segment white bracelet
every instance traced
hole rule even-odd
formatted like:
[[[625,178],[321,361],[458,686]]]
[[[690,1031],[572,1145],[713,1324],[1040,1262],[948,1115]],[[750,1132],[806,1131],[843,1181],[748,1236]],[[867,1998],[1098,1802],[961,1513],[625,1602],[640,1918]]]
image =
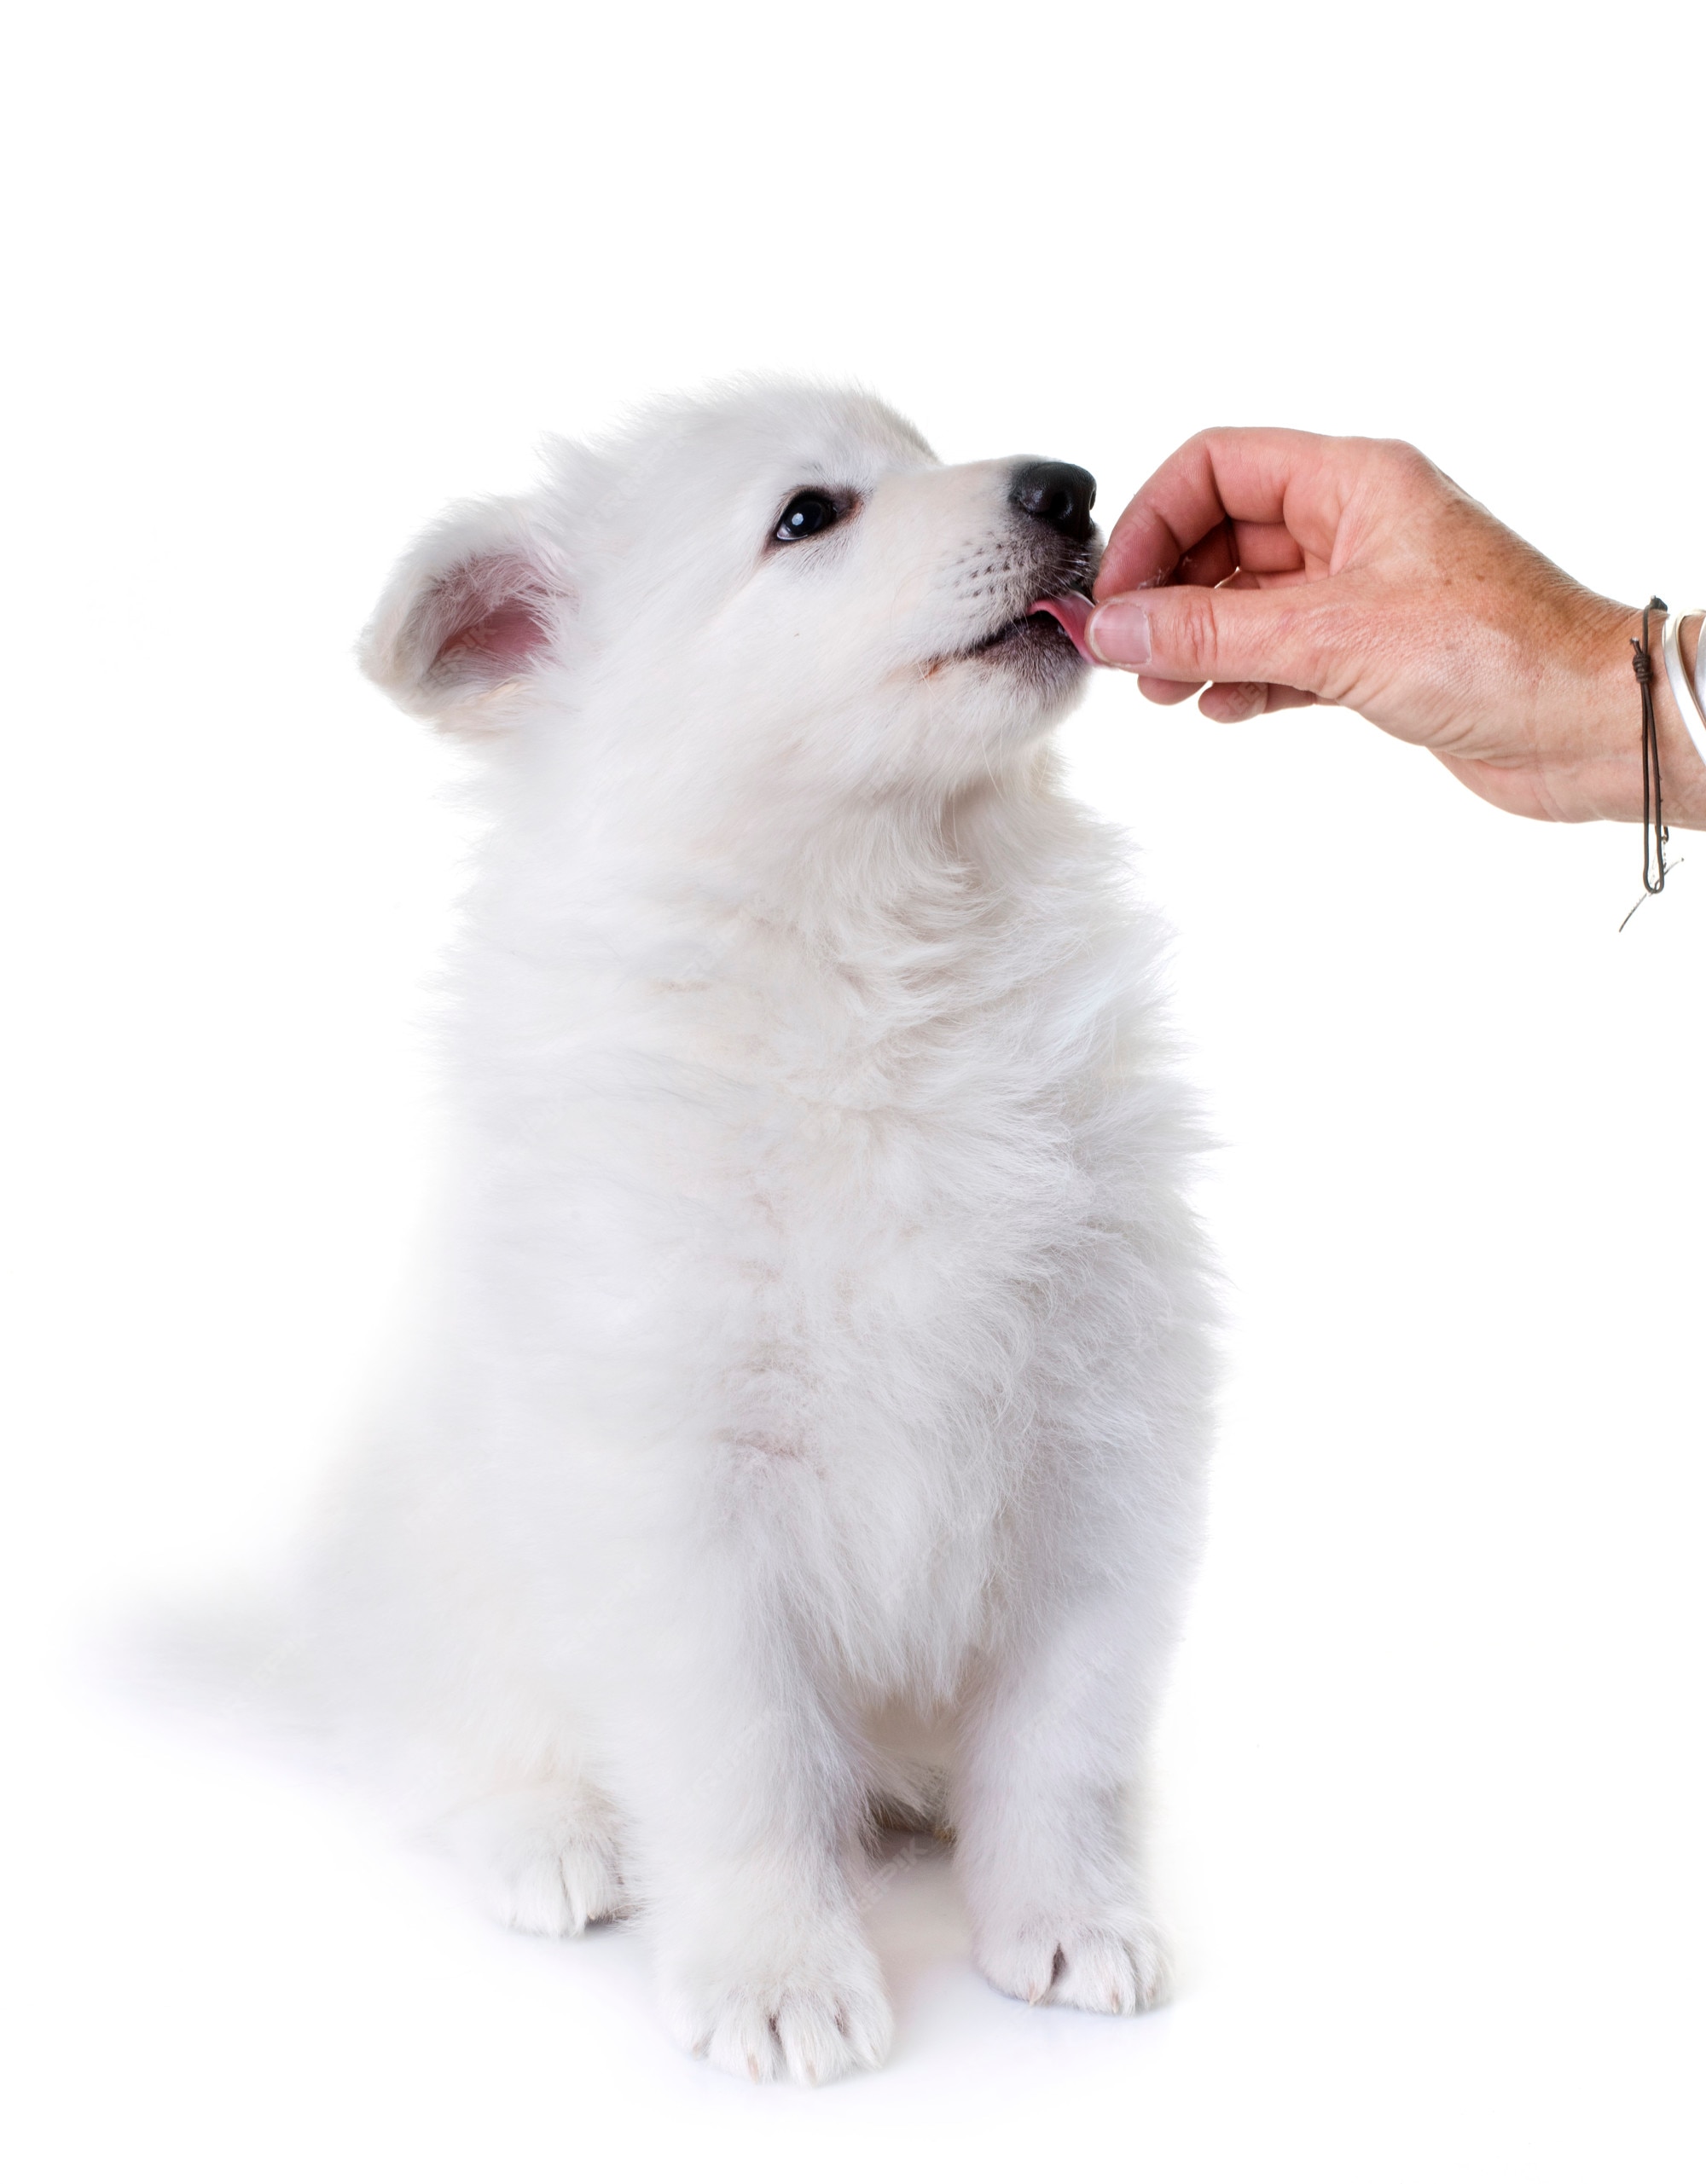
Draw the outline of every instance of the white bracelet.
[[[1686,675],[1681,661],[1679,634],[1681,624],[1689,616],[1681,612],[1669,612],[1663,624],[1662,646],[1666,670],[1674,703],[1703,763],[1706,763],[1706,696],[1703,696],[1703,663],[1706,663],[1706,623],[1703,626],[1697,648],[1697,658],[1693,682]]]
[[[1706,619],[1703,619],[1702,627],[1697,636],[1697,646],[1693,680],[1694,693],[1702,710],[1703,717],[1706,717]]]

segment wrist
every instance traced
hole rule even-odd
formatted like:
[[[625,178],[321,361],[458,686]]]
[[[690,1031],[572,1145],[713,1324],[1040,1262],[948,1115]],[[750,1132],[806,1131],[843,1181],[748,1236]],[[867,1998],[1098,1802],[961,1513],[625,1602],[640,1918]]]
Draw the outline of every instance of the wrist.
[[[1639,821],[1642,815],[1639,690],[1633,672],[1631,641],[1641,635],[1641,611],[1618,608],[1594,641],[1596,701],[1584,726],[1591,740],[1582,752],[1568,816]],[[1680,710],[1664,666],[1661,641],[1663,617],[1655,611],[1651,620],[1651,687],[1658,744],[1662,811],[1667,826],[1706,830],[1706,768]],[[1695,613],[1683,623],[1680,634],[1684,674],[1692,676],[1703,631],[1703,617]]]

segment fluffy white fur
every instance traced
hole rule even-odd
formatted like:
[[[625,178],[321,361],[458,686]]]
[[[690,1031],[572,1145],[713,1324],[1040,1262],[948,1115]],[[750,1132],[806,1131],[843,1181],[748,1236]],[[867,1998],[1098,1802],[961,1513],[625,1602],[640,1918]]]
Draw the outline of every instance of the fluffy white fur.
[[[1161,1965],[1128,1839],[1130,1794],[1193,1552],[1210,1371],[1204,1254],[1181,1190],[1194,1134],[1157,1013],[1152,928],[1123,894],[1119,843],[1060,794],[1046,735],[1081,687],[1082,665],[1053,623],[972,649],[1094,559],[1009,504],[1012,461],[943,467],[906,424],[867,397],[763,385],[656,412],[601,447],[564,447],[535,495],[456,509],[404,559],[365,640],[364,665],[399,702],[478,742],[490,819],[456,968],[454,1186],[417,1371],[345,1500],[312,1585],[311,1650],[354,1745],[444,1815],[443,1833],[498,1916],[554,1935],[634,1909],[649,1926],[669,2020],[683,2042],[739,2072],[818,2080],[883,2056],[891,2017],[856,1905],[873,1815],[951,1826],[979,1965],[1008,1994],[1129,2012],[1156,1995]],[[831,493],[843,519],[809,541],[775,543],[779,513],[802,487]]]

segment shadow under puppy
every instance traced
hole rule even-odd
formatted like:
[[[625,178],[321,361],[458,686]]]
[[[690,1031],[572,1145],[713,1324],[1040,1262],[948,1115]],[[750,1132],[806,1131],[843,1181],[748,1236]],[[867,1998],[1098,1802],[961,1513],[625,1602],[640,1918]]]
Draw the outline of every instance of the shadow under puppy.
[[[820,2080],[884,2054],[891,2014],[856,1903],[874,1810],[951,1827],[979,1966],[1003,1991],[1117,2013],[1153,1999],[1162,1971],[1128,1836],[1130,1793],[1194,1550],[1211,1368],[1205,1256],[1182,1192],[1196,1138],[1157,1008],[1152,927],[1124,895],[1119,842],[1060,794],[1047,734],[1082,687],[1079,632],[1097,555],[1085,472],[1026,458],[943,467],[903,420],[864,395],[757,383],[653,412],[607,443],[560,448],[537,493],[456,508],[403,560],[364,640],[364,666],[397,701],[477,745],[488,822],[454,966],[451,1185],[414,1366],[357,1469],[308,1579],[304,1653],[351,1748],[429,1809],[498,1915],[552,1934],[636,1909],[649,1928],[670,2023],[691,2048],[743,2074]]]

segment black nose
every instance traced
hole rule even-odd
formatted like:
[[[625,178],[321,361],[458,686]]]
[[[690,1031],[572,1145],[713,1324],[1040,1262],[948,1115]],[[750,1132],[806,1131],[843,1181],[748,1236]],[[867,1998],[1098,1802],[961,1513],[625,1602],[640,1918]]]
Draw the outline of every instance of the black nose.
[[[1080,545],[1088,542],[1092,527],[1091,514],[1095,495],[1095,480],[1086,470],[1059,461],[1040,461],[1022,465],[1014,475],[1009,497],[1012,505]]]

